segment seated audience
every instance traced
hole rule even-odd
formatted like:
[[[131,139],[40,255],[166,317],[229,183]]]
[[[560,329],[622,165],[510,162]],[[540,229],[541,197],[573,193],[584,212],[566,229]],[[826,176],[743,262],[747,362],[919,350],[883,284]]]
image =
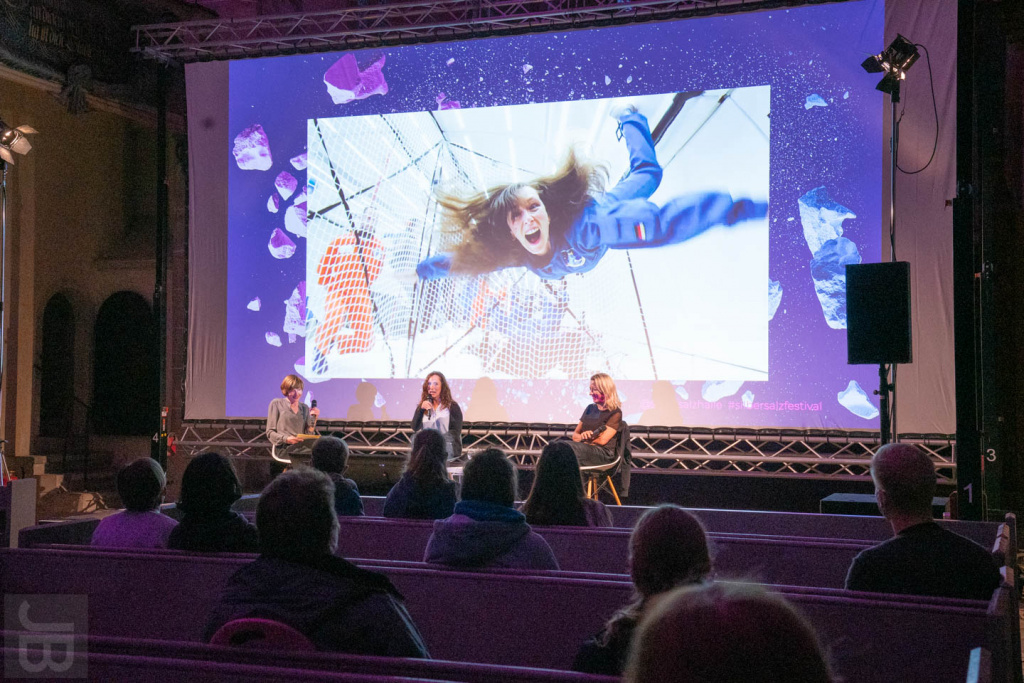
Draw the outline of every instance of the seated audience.
[[[701,583],[707,580],[712,571],[712,567],[705,530],[699,520],[686,510],[674,505],[663,505],[647,511],[640,519],[630,537],[628,558],[630,575],[635,588],[633,601],[613,615],[601,632],[581,646],[572,668],[577,671],[601,675],[620,676],[624,670],[637,625],[658,597],[677,587]]]
[[[231,505],[241,497],[241,486],[230,462],[225,456],[215,452],[206,452],[196,457],[188,464],[182,477],[181,494],[177,505],[184,514],[178,526],[173,529],[167,547],[174,549],[213,552],[257,552],[259,548],[257,529],[241,515],[231,509]]]
[[[912,444],[888,444],[881,447],[872,458],[871,469],[878,507],[893,529],[896,537],[860,553],[854,560],[847,575],[846,588],[850,590],[988,600],[1000,583],[1001,576],[990,553],[972,541],[940,527],[932,518],[932,500],[936,487],[935,466],[928,456]]]
[[[123,511],[103,518],[94,531],[91,541],[92,546],[135,548],[167,548],[168,539],[177,522],[161,513],[159,507],[162,502],[166,485],[165,475],[160,465],[153,458],[145,457],[136,460],[121,468],[117,477],[117,491],[125,507]]]
[[[703,584],[675,589],[658,601],[640,623],[624,680],[628,683],[790,683],[830,683],[831,675],[816,634],[803,617],[783,598],[769,593],[759,586],[736,584]]]
[[[611,516],[604,504],[597,500],[592,500],[584,496],[580,468],[573,448],[566,441],[556,441],[545,446],[535,470],[533,484],[528,498],[523,507],[527,522],[532,525],[553,525],[607,527],[613,526]]]
[[[203,636],[207,643],[226,622],[242,618],[261,618],[282,622],[304,634],[319,650],[392,657],[428,657],[423,640],[405,608],[401,596],[384,575],[359,568],[336,555],[339,526],[334,507],[334,484],[326,474],[309,468],[299,468],[280,475],[263,491],[257,510],[261,555],[253,562],[241,568],[230,577],[217,606],[213,609]]]
[[[337,437],[325,436],[317,440],[312,449],[312,464],[314,468],[327,474],[335,486],[335,509],[338,516],[361,516],[365,513],[357,484],[352,480],[344,477],[349,456],[349,449],[345,441]]]
[[[383,509],[384,517],[423,519],[441,519],[451,515],[457,500],[457,485],[449,479],[446,466],[447,454],[444,437],[434,429],[424,429],[416,433],[403,475],[387,494]]]
[[[522,513],[514,509],[517,486],[516,468],[499,449],[490,448],[472,457],[464,468],[462,487],[462,500],[455,505],[454,514],[447,519],[436,521],[425,552],[425,562],[464,567],[546,569],[558,569],[558,563],[546,541],[530,529]]]

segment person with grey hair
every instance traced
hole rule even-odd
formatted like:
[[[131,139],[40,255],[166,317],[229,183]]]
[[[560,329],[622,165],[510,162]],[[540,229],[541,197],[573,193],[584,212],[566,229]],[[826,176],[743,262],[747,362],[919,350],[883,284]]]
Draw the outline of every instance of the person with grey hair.
[[[302,467],[281,474],[263,491],[256,511],[261,553],[256,560],[235,572],[229,579],[217,606],[212,610],[203,636],[208,643],[221,626],[239,618],[261,618],[281,622],[306,635],[318,650],[377,656],[429,658],[422,638],[404,606],[402,596],[385,576],[360,568],[335,555],[340,527],[334,507],[334,484],[324,472]]]
[[[94,531],[90,545],[101,547],[144,548],[166,548],[172,531],[178,525],[175,520],[161,513],[159,507],[163,500],[166,484],[165,472],[156,461],[148,457],[142,457],[121,468],[117,476],[117,491],[126,509],[102,519]]]
[[[985,600],[989,600],[1002,579],[993,559],[986,549],[971,541],[939,526],[932,518],[931,504],[936,488],[936,475],[932,459],[912,444],[888,444],[881,447],[872,458],[871,469],[878,507],[893,529],[895,537],[860,553],[854,560],[847,575],[846,588],[850,590]]]

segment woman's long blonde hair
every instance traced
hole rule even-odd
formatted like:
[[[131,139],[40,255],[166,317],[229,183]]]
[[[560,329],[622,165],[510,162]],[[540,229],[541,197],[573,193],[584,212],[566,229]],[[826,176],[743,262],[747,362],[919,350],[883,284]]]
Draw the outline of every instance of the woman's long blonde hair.
[[[453,251],[451,273],[481,274],[508,267],[526,265],[531,257],[512,236],[508,227],[507,218],[523,188],[530,186],[536,190],[549,215],[549,231],[552,241],[561,236],[580,215],[590,199],[604,191],[607,174],[605,167],[581,161],[574,149],[570,149],[563,164],[554,174],[538,178],[528,183],[511,183],[494,186],[487,190],[465,197],[446,192],[438,192],[437,201],[443,211],[442,222],[446,232],[456,235],[459,242]]]
[[[597,373],[591,376],[590,381],[594,383],[599,391],[603,393],[605,397],[605,408],[611,411],[621,409],[621,402],[613,379],[607,373]]]

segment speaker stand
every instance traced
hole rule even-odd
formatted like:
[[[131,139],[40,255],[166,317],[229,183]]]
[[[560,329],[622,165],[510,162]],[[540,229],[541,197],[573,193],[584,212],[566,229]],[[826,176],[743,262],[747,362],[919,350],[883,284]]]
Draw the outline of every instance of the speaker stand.
[[[893,434],[894,426],[890,407],[896,385],[889,382],[889,364],[880,364],[879,369],[879,388],[875,393],[879,398],[880,426],[880,444],[884,445],[893,441]],[[895,363],[892,367],[895,373]]]

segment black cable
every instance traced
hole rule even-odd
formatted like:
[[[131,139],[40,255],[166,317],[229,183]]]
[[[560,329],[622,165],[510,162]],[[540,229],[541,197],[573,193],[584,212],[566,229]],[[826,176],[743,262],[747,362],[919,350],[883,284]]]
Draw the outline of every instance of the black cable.
[[[937,104],[934,89],[934,84],[929,52],[925,46],[921,44],[914,44],[924,50],[928,67],[930,87],[933,106],[935,125],[935,136],[933,144],[933,148],[929,160],[919,169],[912,171],[908,171],[902,168],[897,165],[897,169],[908,176],[922,172],[929,167],[934,159],[936,153],[939,134],[939,122],[937,110]],[[900,117],[902,120],[902,113]]]

